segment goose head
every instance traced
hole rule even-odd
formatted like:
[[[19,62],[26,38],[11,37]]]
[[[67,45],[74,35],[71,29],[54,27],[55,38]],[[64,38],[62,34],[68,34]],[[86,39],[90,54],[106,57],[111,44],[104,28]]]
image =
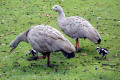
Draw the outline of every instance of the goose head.
[[[17,45],[13,40],[12,43],[10,45],[10,50],[11,48],[10,52],[12,52],[17,46]]]
[[[63,9],[58,5],[56,5],[51,9],[56,11],[59,12],[63,11]]]

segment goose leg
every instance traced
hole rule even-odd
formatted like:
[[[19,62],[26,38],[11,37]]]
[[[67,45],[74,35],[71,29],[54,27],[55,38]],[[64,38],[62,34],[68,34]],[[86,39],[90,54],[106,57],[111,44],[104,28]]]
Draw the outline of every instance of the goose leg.
[[[51,53],[47,54],[47,65],[49,68],[50,64],[50,54]]]
[[[40,57],[33,57],[26,60],[30,61],[40,59],[46,58],[46,56],[42,56]]]
[[[37,59],[42,59],[47,57],[45,56],[39,56],[41,57],[37,57]]]
[[[80,52],[81,50],[79,44],[78,37],[76,40],[76,52]]]

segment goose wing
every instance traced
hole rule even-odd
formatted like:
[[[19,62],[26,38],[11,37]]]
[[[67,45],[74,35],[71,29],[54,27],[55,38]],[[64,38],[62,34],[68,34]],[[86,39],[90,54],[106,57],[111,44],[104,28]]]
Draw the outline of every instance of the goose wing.
[[[94,42],[96,42],[100,37],[100,36],[97,30],[86,20],[80,17],[74,16],[66,18],[65,19],[60,21],[58,25],[64,33],[73,38],[87,38]]]
[[[29,32],[28,38],[29,42],[33,47],[34,48],[40,52],[50,52],[57,51],[63,49],[61,48],[65,46],[65,44],[63,43],[68,42],[70,43],[59,31],[54,28],[51,27],[46,25],[40,25],[32,27],[30,31]]]

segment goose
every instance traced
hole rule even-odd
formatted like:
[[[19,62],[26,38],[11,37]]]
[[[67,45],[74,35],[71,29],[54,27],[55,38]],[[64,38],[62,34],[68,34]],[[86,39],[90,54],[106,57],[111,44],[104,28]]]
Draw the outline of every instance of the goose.
[[[58,20],[57,18],[57,23],[60,29],[67,35],[72,38],[76,40],[76,48],[77,52],[79,52],[82,50],[80,48],[78,39],[81,38],[85,38],[83,39],[87,38],[91,41],[95,43],[100,44],[101,40],[100,34],[98,32],[89,22],[81,17],[76,16],[66,17],[65,16],[65,15],[62,8],[58,5],[56,5],[51,9],[54,10],[59,13]]]
[[[23,41],[28,43],[33,47],[33,51],[34,49],[36,53],[38,52],[42,53],[43,56],[39,57],[34,57],[31,59],[27,59],[30,60],[35,60],[45,58],[47,57],[47,66],[50,66],[50,53],[58,51],[61,51],[65,57],[69,59],[75,57],[74,50],[75,52],[75,48],[70,41],[65,38],[62,33],[61,33],[56,29],[50,26],[46,25],[36,25],[38,26],[33,26],[30,28],[25,32],[19,34],[15,39],[15,40],[12,41],[10,45],[11,51],[13,51],[18,45],[21,41]]]

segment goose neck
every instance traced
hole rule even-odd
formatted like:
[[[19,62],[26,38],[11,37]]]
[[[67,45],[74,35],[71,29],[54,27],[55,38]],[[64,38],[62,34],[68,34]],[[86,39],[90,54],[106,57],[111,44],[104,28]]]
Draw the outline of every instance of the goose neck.
[[[58,19],[62,19],[65,18],[65,15],[62,9],[60,12],[59,10],[59,15]]]

